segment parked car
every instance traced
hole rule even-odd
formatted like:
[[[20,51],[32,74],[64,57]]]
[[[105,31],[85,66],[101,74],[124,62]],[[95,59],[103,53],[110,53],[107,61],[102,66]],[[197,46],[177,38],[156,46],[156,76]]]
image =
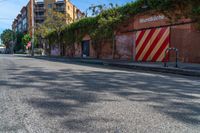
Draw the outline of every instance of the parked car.
[[[5,52],[5,47],[0,46],[0,54],[4,54]]]

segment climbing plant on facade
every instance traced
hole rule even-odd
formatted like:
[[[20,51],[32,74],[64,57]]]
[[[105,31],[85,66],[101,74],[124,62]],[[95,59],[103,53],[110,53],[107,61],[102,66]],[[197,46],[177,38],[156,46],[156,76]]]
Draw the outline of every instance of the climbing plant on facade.
[[[66,26],[61,32],[62,38],[65,42],[65,44],[72,44],[80,42],[85,35],[90,35],[90,38],[91,36],[93,42],[97,42],[99,43],[103,40],[110,39],[113,37],[115,32],[122,23],[137,14],[145,12],[152,11],[159,14],[161,13],[163,14],[170,19],[170,20],[175,21],[180,18],[189,18],[194,21],[198,23],[200,26],[200,1],[198,0],[136,0],[136,1],[128,3],[125,5],[120,7],[116,6],[111,7],[113,8],[107,8],[106,11],[104,6],[100,6],[93,8],[95,14],[96,11],[96,16],[91,17],[87,17]],[[47,34],[48,38],[52,38],[56,31],[52,31],[48,36]],[[143,6],[145,5],[147,6],[144,10]],[[97,43],[94,44],[97,45]]]

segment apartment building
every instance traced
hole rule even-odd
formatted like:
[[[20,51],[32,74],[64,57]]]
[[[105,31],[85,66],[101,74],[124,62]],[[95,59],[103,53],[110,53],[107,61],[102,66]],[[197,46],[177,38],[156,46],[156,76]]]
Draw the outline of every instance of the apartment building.
[[[17,30],[18,20],[16,18],[13,22],[12,27],[13,31],[16,32],[17,32]]]
[[[42,1],[44,2],[44,14],[45,16],[49,9],[50,9],[63,13],[66,15],[66,23],[71,23],[84,16],[84,13],[83,13],[74,5],[69,1],[71,0],[46,0]],[[36,5],[38,4],[36,1]]]
[[[36,24],[40,24],[44,22],[45,18],[45,10],[46,12],[45,8],[44,3],[45,2],[37,1],[35,3],[34,13],[35,11],[34,19],[35,17],[35,22]]]
[[[16,18],[13,22],[12,27],[13,31],[17,32],[21,32],[24,33],[28,31],[28,24],[27,19],[28,15],[27,12],[28,14],[27,10],[27,6],[26,8],[25,6],[21,9],[20,14],[18,14]]]
[[[28,16],[27,7],[24,6],[21,10],[21,32],[27,32],[28,30],[28,20],[27,22]]]
[[[39,25],[37,24],[42,24],[45,20],[45,16],[49,9],[51,9],[65,14],[66,16],[66,23],[71,23],[83,17],[84,15],[77,7],[70,2],[70,0],[49,0],[37,1],[35,0],[34,3],[34,18],[35,26]],[[32,25],[31,1],[29,1],[27,5],[24,7],[22,9],[20,13],[17,17],[13,22],[12,27],[13,30],[17,32],[27,32],[27,31],[31,33],[31,29],[32,29],[31,25]]]

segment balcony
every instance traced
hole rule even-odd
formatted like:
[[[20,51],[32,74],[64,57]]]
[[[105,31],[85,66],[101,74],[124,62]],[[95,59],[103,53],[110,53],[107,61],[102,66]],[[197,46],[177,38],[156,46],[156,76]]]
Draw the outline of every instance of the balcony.
[[[28,24],[24,24],[22,27],[22,31],[24,32],[28,31]]]
[[[63,7],[58,7],[54,9],[57,11],[60,12],[65,12],[65,8]]]
[[[34,10],[36,11],[34,12],[44,12],[45,11],[45,7],[38,7],[36,6]]]
[[[55,3],[56,5],[65,4],[65,1],[63,0],[57,0]]]
[[[35,18],[35,20],[44,20],[45,18],[45,16],[43,15],[36,15]]]

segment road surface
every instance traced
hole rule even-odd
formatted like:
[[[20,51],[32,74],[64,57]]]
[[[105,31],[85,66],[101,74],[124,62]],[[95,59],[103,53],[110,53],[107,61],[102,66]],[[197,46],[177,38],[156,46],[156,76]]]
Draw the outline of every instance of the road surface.
[[[64,62],[59,62],[54,60],[36,59],[25,57],[20,57],[4,55],[0,55],[0,132],[7,133],[74,133],[78,132],[95,133],[103,133],[107,132],[112,133],[200,133],[200,79],[196,77],[190,77],[153,73],[136,72],[127,70],[110,68],[100,66],[68,63]]]

